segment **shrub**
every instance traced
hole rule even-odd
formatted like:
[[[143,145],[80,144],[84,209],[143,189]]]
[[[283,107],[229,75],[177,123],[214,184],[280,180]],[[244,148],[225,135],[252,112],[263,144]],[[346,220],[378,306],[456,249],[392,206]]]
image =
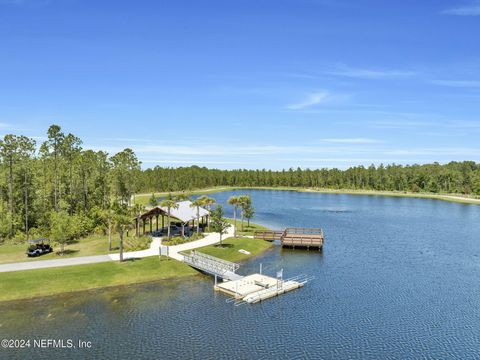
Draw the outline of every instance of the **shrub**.
[[[126,251],[135,251],[148,249],[152,240],[152,238],[147,236],[141,236],[143,237],[135,238],[130,238],[126,239],[124,243],[124,247]]]

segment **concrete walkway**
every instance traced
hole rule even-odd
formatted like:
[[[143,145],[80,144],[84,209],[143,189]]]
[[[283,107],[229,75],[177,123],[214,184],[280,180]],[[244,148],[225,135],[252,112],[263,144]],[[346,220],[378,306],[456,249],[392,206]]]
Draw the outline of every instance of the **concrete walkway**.
[[[115,261],[119,261],[119,253],[114,254],[66,258],[62,259],[46,260],[41,260],[26,262],[21,262],[5,264],[0,264],[0,272],[10,272],[15,271],[39,269],[77,265],[98,263],[102,262]],[[178,252],[190,250],[201,247],[214,244],[219,242],[219,237],[218,233],[209,233],[202,239],[175,246],[169,246],[169,257],[183,262],[183,256]],[[129,259],[142,258],[152,256],[158,256],[161,243],[161,238],[153,238],[149,249],[129,252],[124,252],[124,260]],[[223,239],[234,236],[234,230],[232,225],[223,236]]]
[[[209,233],[202,239],[198,240],[179,245],[169,246],[169,257],[170,257],[179,261],[183,261],[183,255],[178,254],[183,251],[191,250],[205,246],[216,244],[220,241],[219,233]],[[233,225],[227,229],[227,233],[222,236],[222,240],[234,236],[234,229]]]
[[[113,260],[107,255],[99,255],[95,256],[76,257],[60,259],[48,260],[41,260],[26,262],[21,262],[5,264],[0,264],[0,272],[8,272],[26,270],[38,269],[67,266],[107,262]]]

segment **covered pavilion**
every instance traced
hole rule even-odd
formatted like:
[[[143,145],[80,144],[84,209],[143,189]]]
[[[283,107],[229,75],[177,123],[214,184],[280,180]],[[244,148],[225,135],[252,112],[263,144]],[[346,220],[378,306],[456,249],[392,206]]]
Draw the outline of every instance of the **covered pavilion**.
[[[142,214],[139,218],[135,218],[135,221],[137,236],[139,236],[139,230],[138,221],[143,222],[143,234],[146,234],[146,225],[148,220],[151,234],[153,231],[153,218],[155,218],[156,230],[157,232],[159,229],[159,218],[161,215],[161,228],[165,228],[165,217],[168,217],[168,208],[157,206]],[[192,207],[192,202],[188,200],[177,202],[178,208],[170,208],[170,217],[180,221],[182,225],[182,234],[185,234],[185,227],[191,220],[193,227],[197,216],[197,207]],[[209,211],[199,206],[199,219],[201,222],[208,221]]]

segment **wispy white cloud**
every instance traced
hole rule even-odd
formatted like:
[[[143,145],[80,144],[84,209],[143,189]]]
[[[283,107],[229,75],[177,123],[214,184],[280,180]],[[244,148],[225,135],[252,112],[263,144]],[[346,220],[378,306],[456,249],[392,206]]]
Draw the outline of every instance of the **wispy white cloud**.
[[[299,146],[291,145],[240,145],[234,146],[231,144],[227,145],[187,145],[183,146],[167,145],[143,145],[127,144],[124,146],[86,145],[83,147],[97,151],[101,150],[106,151],[111,154],[122,151],[126,146],[132,149],[143,159],[159,159],[163,158],[168,159],[174,156],[178,158],[186,157],[204,159],[207,157],[215,158],[232,156],[251,157],[262,155],[267,156],[281,154],[336,154],[338,151],[355,153],[368,150],[359,148],[359,143],[341,143],[328,146],[320,146],[317,144],[308,144]]]
[[[317,105],[321,105],[339,103],[343,103],[347,101],[350,97],[349,95],[345,94],[332,94],[331,92],[323,90],[308,94],[304,99],[298,102],[287,105],[286,108],[290,110],[300,110],[309,109]]]
[[[344,65],[339,65],[336,70],[330,71],[326,73],[331,75],[347,77],[367,79],[381,79],[398,78],[411,77],[417,73],[413,71],[397,70],[376,69],[354,68]]]
[[[287,105],[287,108],[293,110],[298,110],[310,107],[315,105],[322,104],[328,102],[331,98],[331,94],[327,91],[322,91],[313,93],[307,95],[307,97],[301,101],[300,102]]]
[[[450,156],[448,157],[456,156],[460,156],[465,159],[478,158],[480,155],[480,148],[413,148],[411,149],[407,149],[389,150],[385,151],[386,156],[387,155],[416,156]]]
[[[477,2],[471,3],[472,4],[457,7],[446,9],[442,11],[443,14],[461,16],[480,16],[480,1],[475,1]]]
[[[382,143],[385,141],[375,139],[363,138],[324,138],[326,139],[321,139],[322,142],[332,143],[349,144],[373,144]]]
[[[319,142],[300,145],[256,144],[248,145],[220,144],[210,145],[206,144],[162,145],[129,144],[145,166],[151,166],[157,164],[166,166],[199,165],[227,168],[245,167],[254,168],[270,167],[281,168],[287,168],[291,166],[308,166],[315,167],[319,165],[331,167],[357,165],[368,165],[372,163],[412,163],[468,159],[475,160],[480,159],[480,148],[474,146],[428,147],[393,147],[380,140],[365,138],[325,138],[323,145]],[[112,154],[122,150],[122,147],[114,147],[107,149],[103,146],[98,147]],[[84,148],[92,148],[90,145]]]
[[[456,87],[473,88],[480,87],[480,81],[472,80],[433,80],[429,82],[435,85],[436,85],[452,87]]]
[[[444,120],[440,119],[430,120],[408,120],[386,120],[374,121],[370,122],[370,126],[374,128],[385,129],[398,129],[402,128],[404,129],[427,128],[443,129],[446,131],[451,131],[457,129],[467,129],[471,131],[475,130],[480,129],[480,120],[476,121],[454,120]]]

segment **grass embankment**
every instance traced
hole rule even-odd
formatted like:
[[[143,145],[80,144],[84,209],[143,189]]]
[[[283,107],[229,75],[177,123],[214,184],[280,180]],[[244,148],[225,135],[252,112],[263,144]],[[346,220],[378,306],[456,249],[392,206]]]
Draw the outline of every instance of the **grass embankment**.
[[[234,190],[247,190],[251,189],[266,190],[278,190],[304,192],[332,193],[337,194],[367,195],[374,196],[411,197],[433,199],[445,201],[480,205],[480,196],[471,196],[460,194],[416,192],[400,191],[388,191],[366,190],[344,189],[305,188],[293,187],[232,187],[226,186],[204,189],[198,189],[190,191],[185,191],[189,194],[206,194]],[[151,196],[151,192],[150,194],[140,194],[136,195],[136,202],[143,204],[148,204],[148,201]],[[154,194],[159,197],[168,195],[168,192],[159,192]],[[184,192],[171,192],[172,195],[184,193]]]
[[[236,227],[238,236],[253,236],[255,230],[268,230],[268,228],[264,226],[257,224],[252,223],[248,224],[247,224],[246,220],[244,223],[243,230],[242,232],[241,221],[241,220],[237,219],[236,223],[237,225]],[[235,223],[234,219],[228,218],[226,218],[227,222],[232,223],[230,224],[235,224]]]
[[[111,262],[21,271],[0,273],[0,301],[18,300],[93,289],[153,281],[171,278],[176,278],[197,275],[197,271],[182,263],[172,259],[154,256],[122,263]],[[230,261],[235,262],[242,261],[260,254],[273,246],[271,242],[244,237],[238,238],[228,238],[223,241],[223,246],[213,245],[199,248],[198,251]],[[260,225],[252,224],[245,232],[253,231],[255,229],[266,229]],[[51,254],[42,258],[61,258]],[[249,255],[239,252],[240,248],[251,253]],[[21,262],[27,257],[22,253]],[[90,250],[90,254],[95,251],[95,246]],[[92,239],[89,243],[96,243]]]
[[[274,245],[270,242],[249,238],[233,238],[228,238],[223,241],[223,246],[215,245],[211,245],[196,249],[200,252],[226,260],[234,262],[242,261],[259,254],[267,250]],[[240,248],[251,253],[250,255],[239,252]]]
[[[70,258],[71,257],[99,255],[118,252],[119,242],[118,235],[114,234],[112,237],[112,251],[108,251],[108,236],[100,235],[91,235],[78,240],[71,244],[65,246],[65,253],[60,256],[58,252],[60,251],[60,245],[52,244],[54,252],[37,257],[27,257],[26,252],[28,245],[26,242],[13,244],[4,244],[0,245],[0,263],[7,263],[33,261]],[[125,251],[139,250],[148,248],[152,238],[142,237],[136,239],[131,236],[124,238],[124,243]]]
[[[0,301],[23,299],[45,296],[69,292],[146,282],[170,278],[191,276],[199,273],[185,264],[174,260],[155,256],[122,263],[111,262],[53,268],[0,273]]]

